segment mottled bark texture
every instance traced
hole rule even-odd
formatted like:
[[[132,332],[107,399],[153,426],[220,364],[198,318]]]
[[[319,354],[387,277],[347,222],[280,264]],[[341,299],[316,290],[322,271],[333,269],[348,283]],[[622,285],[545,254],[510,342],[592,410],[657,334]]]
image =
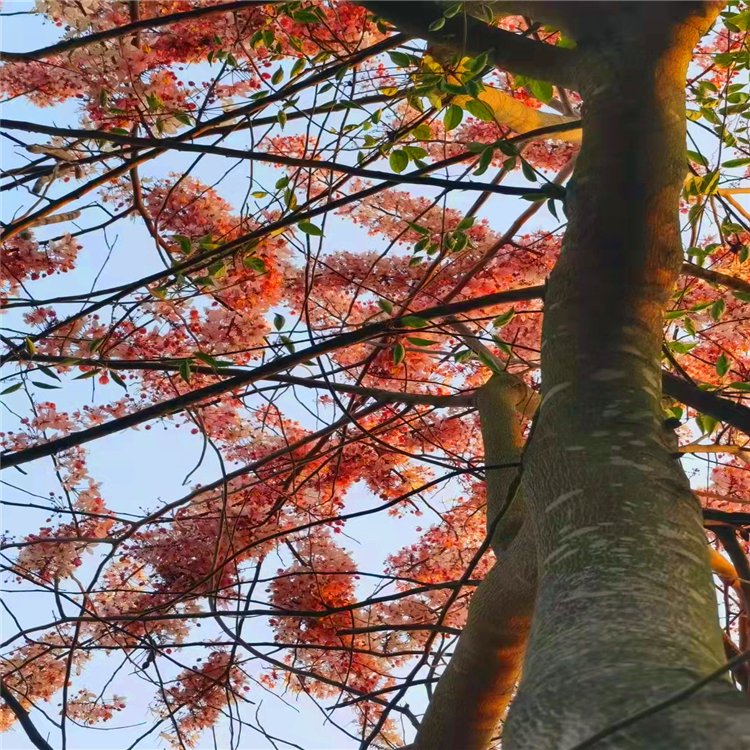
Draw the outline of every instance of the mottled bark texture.
[[[578,747],[659,749],[750,748],[750,714],[746,701],[724,677],[712,681],[694,695],[609,733],[606,728],[661,702],[716,670],[725,660],[700,509],[663,430],[660,367],[663,313],[682,263],[678,200],[686,169],[685,79],[692,50],[721,7],[709,2],[494,3],[497,7],[562,27],[577,45],[565,62],[562,80],[551,67],[540,77],[577,88],[583,96],[583,145],[566,197],[568,224],[561,257],[550,277],[546,295],[542,353],[542,402],[518,482],[507,472],[488,472],[489,518],[498,513],[498,498],[513,485],[518,495],[492,537],[499,563],[477,592],[465,631],[415,740],[419,750],[486,749],[509,701],[522,660],[523,674],[503,729],[504,750],[572,750]],[[520,441],[509,413],[508,382],[481,403],[487,465],[502,463],[510,452],[520,455]],[[414,3],[376,3],[396,22],[415,31]],[[497,54],[492,59],[514,71],[513,54]]]
[[[504,748],[569,749],[604,728],[673,694],[719,667],[725,661],[699,508],[682,470],[665,441],[662,424],[660,364],[663,312],[682,262],[677,202],[686,170],[685,81],[692,50],[718,8],[707,3],[653,2],[576,4],[567,26],[576,37],[581,61],[577,77],[583,100],[583,145],[568,191],[566,210],[569,222],[560,259],[548,280],[542,350],[543,399],[532,441],[527,449],[522,484],[538,556],[539,591],[522,679],[506,723]],[[744,699],[722,678],[703,689],[697,696],[599,741],[596,748],[710,748],[750,746],[750,716]]]

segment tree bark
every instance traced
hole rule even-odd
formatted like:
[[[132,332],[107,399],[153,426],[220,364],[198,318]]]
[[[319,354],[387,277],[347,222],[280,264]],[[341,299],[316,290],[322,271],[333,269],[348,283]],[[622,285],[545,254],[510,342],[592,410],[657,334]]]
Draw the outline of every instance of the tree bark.
[[[467,621],[452,658],[441,678],[418,733],[414,747],[435,750],[484,750],[492,740],[512,698],[520,673],[529,632],[535,595],[536,561],[530,525],[525,520],[525,505],[518,491],[518,468],[492,468],[492,464],[506,466],[520,462],[524,443],[520,414],[524,413],[529,396],[524,382],[508,374],[497,374],[477,391],[476,400],[481,422],[485,453],[487,496],[487,525],[496,564],[474,593]]]
[[[682,256],[677,206],[685,171],[685,77],[693,48],[718,8],[707,3],[594,3],[590,20],[576,18],[577,42],[585,63],[578,75],[584,102],[582,147],[565,205],[569,222],[560,259],[548,280],[542,348],[542,402],[536,428],[526,456],[522,484],[538,553],[539,589],[523,676],[505,727],[504,749],[570,750],[594,734],[694,683],[723,664],[724,654],[699,506],[667,442],[661,407],[660,354],[664,308],[679,273]],[[750,743],[750,715],[745,701],[727,680],[717,679],[692,698],[597,741],[596,748],[737,748]]]

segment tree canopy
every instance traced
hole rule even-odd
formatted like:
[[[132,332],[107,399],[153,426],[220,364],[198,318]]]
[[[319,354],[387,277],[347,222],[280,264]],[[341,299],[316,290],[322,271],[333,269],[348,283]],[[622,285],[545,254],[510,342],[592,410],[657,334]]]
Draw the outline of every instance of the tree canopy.
[[[75,748],[91,732],[113,747],[205,747],[219,731],[219,747],[280,747],[299,741],[262,701],[294,701],[339,731],[340,747],[399,748],[416,740],[419,748],[612,748],[632,731],[633,747],[689,747],[722,729],[729,748],[750,737],[748,646],[750,635],[750,202],[750,10],[744,2],[334,2],[37,0],[34,10],[5,9],[1,76],[5,217],[2,225],[4,578],[1,728],[24,733],[36,748]],[[671,733],[648,745],[666,711]],[[674,706],[695,700],[692,717]]]

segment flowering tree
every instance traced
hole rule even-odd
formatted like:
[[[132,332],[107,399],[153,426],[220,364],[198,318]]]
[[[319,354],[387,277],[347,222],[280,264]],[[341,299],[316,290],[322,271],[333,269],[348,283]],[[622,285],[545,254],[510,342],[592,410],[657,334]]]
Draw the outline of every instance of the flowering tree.
[[[305,694],[341,729],[341,746],[444,748],[737,748],[749,744],[750,572],[747,551],[750,453],[750,212],[747,207],[750,11],[742,2],[327,2],[38,0],[32,15],[7,11],[6,25],[59,26],[63,36],[50,46],[1,54],[8,169],[1,185],[12,211],[2,226],[3,260],[6,519],[3,560],[8,584],[0,724],[23,732],[36,748],[71,747],[71,731],[121,726],[135,684],[150,689],[147,723],[113,745],[194,747],[223,727],[233,747],[278,746],[285,728],[261,723],[252,705],[265,692]],[[200,473],[168,497],[136,497],[124,507],[108,499],[99,452],[126,430],[132,443],[159,424],[163,456],[194,449]],[[365,565],[350,534],[362,518],[377,532],[379,569]]]

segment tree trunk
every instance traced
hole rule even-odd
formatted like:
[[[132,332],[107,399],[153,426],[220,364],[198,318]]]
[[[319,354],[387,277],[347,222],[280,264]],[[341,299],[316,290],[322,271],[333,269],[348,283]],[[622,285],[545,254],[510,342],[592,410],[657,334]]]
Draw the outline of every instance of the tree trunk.
[[[550,278],[546,297],[542,352],[543,401],[525,461],[522,486],[537,548],[539,591],[521,683],[506,724],[503,745],[508,750],[567,750],[623,718],[663,700],[717,669],[725,660],[699,507],[663,428],[660,368],[663,312],[682,262],[677,202],[686,170],[684,82],[692,50],[717,9],[705,3],[576,3],[574,30],[587,66],[579,73],[584,104],[582,148],[565,204],[569,222],[560,259]],[[717,679],[693,697],[597,742],[596,748],[734,748],[750,746],[750,715],[745,701],[726,679]]]

